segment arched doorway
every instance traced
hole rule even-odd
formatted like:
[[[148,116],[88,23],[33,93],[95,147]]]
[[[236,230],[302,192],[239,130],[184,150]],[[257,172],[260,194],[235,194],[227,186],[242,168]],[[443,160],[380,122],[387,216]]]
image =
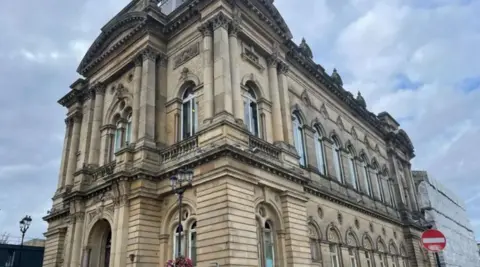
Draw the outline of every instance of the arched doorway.
[[[90,232],[88,240],[88,249],[86,252],[87,254],[84,259],[87,267],[110,267],[110,263],[112,242],[112,233],[110,224],[106,219],[101,219],[93,226]]]

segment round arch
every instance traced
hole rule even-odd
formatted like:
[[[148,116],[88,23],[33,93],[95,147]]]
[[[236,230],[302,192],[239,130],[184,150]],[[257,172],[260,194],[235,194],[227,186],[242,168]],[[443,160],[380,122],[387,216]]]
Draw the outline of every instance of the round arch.
[[[316,235],[316,239],[321,240],[323,240],[323,236],[321,230],[319,229],[321,229],[318,223],[311,217],[309,217],[309,219],[307,221],[307,225],[309,229],[309,233],[312,230],[314,230],[314,232]]]
[[[326,132],[325,129],[322,124],[319,120],[320,119],[316,118],[311,122],[311,126],[317,133],[318,131],[320,135],[324,137],[326,136]]]
[[[111,255],[112,247],[111,248],[113,236],[112,229],[112,224],[106,219],[102,218],[94,222],[88,233],[86,242],[88,250],[88,261],[89,266],[102,266],[107,265],[112,262],[112,253]]]
[[[332,130],[329,135],[329,139],[330,138],[332,142],[338,142],[338,146],[339,144],[340,148],[341,148],[345,147],[342,145],[344,144],[341,138],[337,133],[335,130]]]
[[[133,101],[132,97],[130,94],[126,94],[123,99],[117,99],[111,103],[107,110],[103,119],[104,124],[113,124],[116,122],[114,121],[117,113],[121,116],[123,115],[123,110],[130,108],[131,109]],[[125,103],[125,107],[121,110],[120,109],[120,105],[123,101]]]
[[[347,246],[359,247],[360,243],[356,234],[351,227],[346,231],[345,236],[345,244],[349,245]]]
[[[387,249],[385,243],[380,235],[377,239],[376,244],[377,250],[380,252],[387,252]]]
[[[390,240],[389,243],[389,253],[392,255],[398,255],[398,250],[396,245],[394,241],[392,240]]]
[[[162,234],[171,234],[178,223],[172,220],[178,213],[178,203],[174,200],[169,206],[164,215],[164,219],[160,229]],[[182,199],[182,209],[187,208],[191,215],[189,217],[186,221],[182,221],[182,225],[183,229],[187,229],[185,227],[190,225],[187,223],[192,223],[190,217],[195,218],[196,216],[195,202],[190,199],[184,195]]]
[[[337,226],[333,222],[329,224],[326,229],[326,238],[329,242],[341,244],[343,239],[342,238],[341,234]]]
[[[357,155],[356,150],[354,146],[350,140],[347,140],[346,144],[345,142],[345,147],[348,151],[348,152],[353,154],[353,157],[356,157]]]
[[[374,250],[373,241],[369,234],[366,232],[365,232],[362,238],[362,245],[365,249],[370,250]]]
[[[364,149],[361,149],[359,153],[359,156],[361,160],[366,162],[368,166],[373,164],[374,157],[371,161],[370,158],[367,153]]]
[[[262,225],[266,222],[265,221],[269,220],[274,224],[274,228],[277,230],[283,230],[284,228],[284,224],[281,216],[281,212],[275,204],[268,201],[265,201],[261,198],[257,198],[254,204],[255,208],[255,213],[258,220],[259,218]],[[265,211],[264,215],[261,214]],[[263,212],[262,210],[263,207]]]
[[[185,67],[181,75],[176,87],[175,88],[174,95],[178,98],[182,98],[183,95],[185,90],[192,86],[195,88],[197,86],[201,83],[199,77],[187,69]]]
[[[253,89],[258,99],[266,97],[263,89],[255,74],[251,73],[244,75],[241,80],[241,85],[247,87],[249,86],[249,84],[253,85],[252,91]]]
[[[291,112],[292,116],[297,116],[300,120],[301,124],[303,125],[307,123],[307,118],[305,114],[302,110],[300,106],[297,104],[296,104],[291,108]]]

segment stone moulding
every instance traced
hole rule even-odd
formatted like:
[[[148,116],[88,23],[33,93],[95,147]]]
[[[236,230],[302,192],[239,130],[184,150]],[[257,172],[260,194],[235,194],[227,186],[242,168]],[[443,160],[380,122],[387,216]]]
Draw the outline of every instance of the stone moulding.
[[[196,42],[183,50],[177,55],[174,58],[174,68],[172,69],[176,69],[184,64],[190,60],[194,58],[200,54],[200,43]]]

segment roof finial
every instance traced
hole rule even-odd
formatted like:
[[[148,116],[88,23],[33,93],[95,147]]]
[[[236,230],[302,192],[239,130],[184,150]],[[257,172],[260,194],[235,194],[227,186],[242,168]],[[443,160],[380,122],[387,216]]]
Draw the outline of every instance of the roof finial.
[[[340,86],[343,86],[343,82],[341,77],[337,71],[336,67],[335,69],[334,67],[331,77],[336,84]]]
[[[302,54],[307,57],[311,59],[313,58],[313,54],[309,46],[306,42],[305,38],[303,36],[302,39],[300,46],[299,44],[299,48]]]
[[[364,108],[366,108],[366,102],[362,95],[361,96],[361,92],[359,91],[358,91],[356,99],[357,103]]]

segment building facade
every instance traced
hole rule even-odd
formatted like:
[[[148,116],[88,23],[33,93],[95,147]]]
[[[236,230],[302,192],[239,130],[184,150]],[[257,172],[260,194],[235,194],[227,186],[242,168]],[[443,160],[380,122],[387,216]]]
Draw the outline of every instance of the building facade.
[[[330,76],[314,59],[306,40],[297,45],[292,40],[292,34],[271,0],[192,0],[157,3],[153,0],[133,0],[102,28],[102,32],[89,49],[77,70],[84,77],[71,84],[71,91],[58,102],[67,108],[65,141],[57,186],[52,207],[45,219],[48,223],[44,266],[135,267],[163,266],[166,261],[174,257],[179,233],[183,241],[181,251],[195,262],[195,266],[262,266],[266,267],[315,266],[356,266],[399,267],[432,266],[432,256],[421,249],[420,240],[422,229],[410,162],[414,155],[414,148],[407,135],[386,111],[376,115],[368,111],[360,92],[356,98],[343,88],[342,78],[335,69]],[[183,196],[182,214],[178,214],[177,198],[170,187],[169,178],[183,168],[194,169],[194,180]],[[177,231],[180,218],[183,231]]]
[[[447,267],[453,266],[472,267],[480,266],[480,259],[474,233],[470,224],[464,203],[453,193],[436,180],[429,176],[427,172],[423,171],[414,171],[412,172],[418,191],[418,195],[419,207],[424,211],[426,222],[436,229],[440,230],[445,236],[447,240],[447,245],[444,251],[439,254],[441,265]]]

